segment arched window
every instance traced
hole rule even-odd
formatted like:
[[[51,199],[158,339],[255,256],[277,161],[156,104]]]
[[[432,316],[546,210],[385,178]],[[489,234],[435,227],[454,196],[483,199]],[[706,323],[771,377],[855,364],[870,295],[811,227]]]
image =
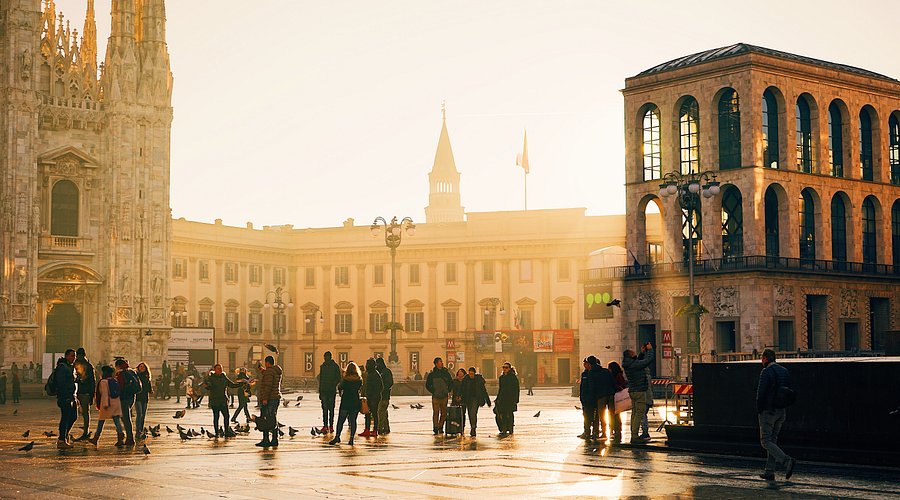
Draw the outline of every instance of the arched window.
[[[835,261],[847,261],[846,223],[846,208],[843,200],[840,194],[836,194],[832,199],[831,206],[832,251],[832,259]]]
[[[78,189],[75,184],[67,180],[57,181],[52,189],[51,208],[51,235],[58,236],[67,236],[74,237],[78,236],[79,202],[79,196]]]
[[[892,248],[893,250],[892,261],[895,268],[895,273],[900,272],[900,246],[900,199],[894,202],[892,209]]]
[[[739,190],[735,187],[731,187],[725,191],[722,200],[722,255],[724,258],[741,256],[743,253],[743,226],[742,203],[742,196]]]
[[[815,232],[815,207],[812,195],[807,188],[801,192],[799,200],[799,216],[800,222],[799,227],[800,231],[799,240],[799,254],[801,259],[816,259]]]
[[[723,93],[718,102],[719,165],[719,169],[739,168],[741,164],[741,139],[739,94],[733,89],[727,89]]]
[[[780,255],[779,232],[779,222],[778,197],[773,188],[767,188],[765,196],[765,226],[766,248],[766,255],[776,257]]]
[[[862,252],[863,262],[872,264],[877,263],[876,234],[876,216],[875,205],[870,197],[865,199],[862,205]]]
[[[868,111],[864,109],[860,112],[860,153],[861,175],[863,180],[871,181],[874,179],[873,172],[873,150],[872,127],[872,123],[870,115]]]
[[[900,184],[900,121],[896,113],[889,118],[889,136],[890,138],[889,155],[891,183],[896,185]]]
[[[778,119],[778,106],[777,101],[772,91],[768,89],[763,93],[762,108],[763,155],[764,165],[770,168],[778,168],[779,164],[779,142]]]
[[[803,96],[797,99],[796,114],[796,165],[799,171],[809,173],[812,171],[812,135],[811,116],[809,104]]]
[[[834,101],[829,107],[828,117],[829,137],[829,161],[831,169],[831,175],[837,177],[843,177],[843,128],[841,109]]]
[[[702,253],[702,221],[700,203],[698,202],[695,210],[693,210],[693,220],[691,224],[693,231],[693,255],[695,261],[700,260]],[[683,253],[683,262],[687,263],[690,259],[690,234],[688,214],[688,210],[682,210],[682,217]]]
[[[643,167],[644,177],[645,181],[661,178],[661,150],[660,121],[659,110],[656,106],[652,106],[644,113],[642,127],[643,132],[642,141]]]
[[[692,97],[687,97],[681,105],[679,113],[680,137],[680,168],[682,174],[696,173],[699,172],[700,159],[699,146],[699,109],[697,101]]]

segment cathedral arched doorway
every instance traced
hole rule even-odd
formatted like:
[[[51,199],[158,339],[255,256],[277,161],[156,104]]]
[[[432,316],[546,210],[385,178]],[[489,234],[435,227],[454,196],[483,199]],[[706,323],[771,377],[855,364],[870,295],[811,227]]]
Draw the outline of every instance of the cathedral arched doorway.
[[[46,333],[45,352],[52,353],[61,353],[70,348],[75,350],[82,344],[82,316],[74,304],[68,303],[53,304],[47,315],[46,322]]]

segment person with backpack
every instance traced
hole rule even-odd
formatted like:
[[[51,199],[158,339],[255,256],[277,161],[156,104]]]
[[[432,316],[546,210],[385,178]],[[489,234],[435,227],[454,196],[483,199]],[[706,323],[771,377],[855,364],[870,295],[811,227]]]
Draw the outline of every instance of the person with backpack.
[[[136,368],[136,374],[140,381],[141,385],[141,390],[136,394],[135,401],[135,411],[136,415],[135,426],[135,430],[140,439],[146,439],[146,434],[144,429],[146,414],[148,408],[150,395],[153,393],[152,379],[152,375],[148,365],[144,362],[140,362]]]
[[[434,369],[428,373],[425,384],[425,388],[432,396],[433,418],[433,429],[434,435],[440,434],[443,430],[447,414],[448,400],[452,383],[452,376],[447,368],[445,368],[441,357],[436,357],[433,362],[434,364]]]
[[[777,465],[785,465],[785,479],[790,479],[797,461],[784,453],[777,443],[779,434],[786,418],[786,407],[793,403],[794,393],[790,386],[789,374],[786,368],[776,363],[776,353],[771,349],[766,349],[763,353],[761,359],[764,368],[760,374],[757,392],[757,406],[761,445],[767,452],[767,459],[764,472],[759,477],[770,482],[776,478],[774,472]]]
[[[116,379],[120,388],[120,400],[122,408],[122,418],[124,425],[126,436],[125,446],[132,446],[135,444],[134,435],[134,430],[131,418],[131,410],[135,402],[136,395],[141,392],[142,388],[140,380],[124,358],[120,358],[115,361],[116,375]]]
[[[337,389],[342,380],[342,375],[340,367],[332,358],[332,352],[326,351],[323,357],[324,360],[320,367],[318,386],[319,398],[321,403],[323,424],[321,433],[334,433],[335,407],[335,402],[337,393]]]
[[[393,373],[386,365],[383,357],[376,358],[376,367],[378,372],[381,376],[383,384],[383,388],[377,412],[378,420],[377,433],[384,435],[391,433],[388,416],[389,412],[391,391],[394,384]]]
[[[86,353],[84,347],[79,347],[76,352],[76,358],[74,364],[78,387],[77,392],[77,397],[81,412],[83,423],[83,434],[74,441],[84,441],[90,436],[89,432],[90,422],[90,408],[93,404],[96,387],[95,371],[94,367],[86,357]]]
[[[101,379],[97,385],[95,397],[96,407],[98,410],[98,420],[97,427],[93,436],[86,441],[96,446],[100,438],[105,421],[111,418],[113,421],[117,431],[117,438],[116,447],[123,447],[125,435],[122,428],[121,420],[123,413],[120,398],[120,387],[114,375],[114,369],[109,366],[101,366]]]
[[[57,404],[60,409],[59,433],[57,444],[57,449],[67,449],[72,448],[72,444],[68,442],[68,434],[78,417],[76,398],[77,387],[74,364],[77,352],[73,349],[67,349],[63,357],[58,358],[56,367],[49,377],[46,388],[49,395],[55,395],[57,399]]]

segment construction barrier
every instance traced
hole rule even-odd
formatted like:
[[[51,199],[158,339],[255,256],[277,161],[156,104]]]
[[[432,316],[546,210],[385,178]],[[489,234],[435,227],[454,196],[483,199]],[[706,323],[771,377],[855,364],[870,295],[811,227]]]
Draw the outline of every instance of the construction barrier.
[[[676,424],[681,425],[686,424],[693,425],[693,384],[687,383],[672,383],[671,388],[675,405],[675,412]]]

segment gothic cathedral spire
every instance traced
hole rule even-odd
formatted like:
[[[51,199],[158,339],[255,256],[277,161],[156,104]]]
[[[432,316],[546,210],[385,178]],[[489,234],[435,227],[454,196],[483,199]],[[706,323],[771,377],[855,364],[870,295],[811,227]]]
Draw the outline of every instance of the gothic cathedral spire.
[[[460,176],[455,164],[446,123],[446,108],[442,102],[442,125],[432,170],[428,175],[430,188],[429,197],[429,204],[425,210],[427,223],[438,222],[464,222],[465,213],[461,203],[459,186]]]

